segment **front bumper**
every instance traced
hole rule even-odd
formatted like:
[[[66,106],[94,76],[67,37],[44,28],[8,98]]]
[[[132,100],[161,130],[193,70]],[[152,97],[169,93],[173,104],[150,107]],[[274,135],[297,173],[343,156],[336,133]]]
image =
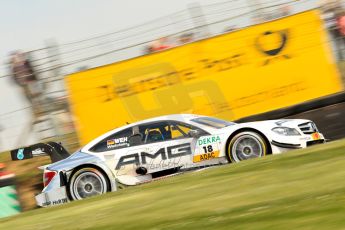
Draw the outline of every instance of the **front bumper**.
[[[43,192],[39,194],[35,197],[37,205],[43,207],[53,206],[63,204],[69,202],[68,195],[67,197],[66,187],[64,186],[61,187],[49,190],[49,192],[47,191]]]
[[[274,153],[280,153],[285,152],[292,149],[299,149],[308,147],[313,145],[325,143],[326,141],[322,133],[317,133],[317,135],[313,134],[309,135],[295,136],[277,136],[273,139],[271,140],[271,144],[273,152]]]

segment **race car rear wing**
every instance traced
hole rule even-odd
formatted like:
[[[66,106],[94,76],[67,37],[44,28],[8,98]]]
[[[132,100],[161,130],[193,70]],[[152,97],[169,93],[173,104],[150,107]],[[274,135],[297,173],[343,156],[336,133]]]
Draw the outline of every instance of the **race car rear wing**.
[[[52,163],[54,163],[64,159],[70,156],[70,155],[62,145],[58,143],[54,142],[49,142],[47,143],[40,143],[32,145],[27,147],[16,149],[11,151],[11,157],[13,161],[29,159],[39,156],[44,156],[48,155],[50,158]]]

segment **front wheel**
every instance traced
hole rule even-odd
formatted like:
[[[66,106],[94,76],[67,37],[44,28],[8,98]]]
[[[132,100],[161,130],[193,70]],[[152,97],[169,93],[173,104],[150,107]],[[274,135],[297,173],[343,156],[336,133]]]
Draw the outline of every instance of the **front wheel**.
[[[72,176],[69,185],[69,191],[72,199],[75,200],[79,200],[90,197],[103,194],[107,192],[109,187],[109,186],[105,177],[101,172],[96,169],[92,168],[82,168],[75,172]]]
[[[227,148],[227,153],[229,157],[231,162],[238,162],[244,160],[261,157],[266,155],[268,150],[266,142],[263,137],[259,134],[255,132],[249,131],[245,131],[237,134],[232,138]]]

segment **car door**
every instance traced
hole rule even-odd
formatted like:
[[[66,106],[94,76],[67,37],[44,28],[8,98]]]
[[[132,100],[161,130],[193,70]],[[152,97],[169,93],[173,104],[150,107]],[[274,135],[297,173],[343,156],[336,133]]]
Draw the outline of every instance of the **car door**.
[[[173,121],[162,121],[158,122],[155,122],[139,125],[139,132],[142,137],[142,144],[140,154],[140,167],[147,169],[147,173],[153,173],[170,169],[183,167],[190,162],[190,157],[192,153],[191,143],[193,139],[185,132],[177,127]]]

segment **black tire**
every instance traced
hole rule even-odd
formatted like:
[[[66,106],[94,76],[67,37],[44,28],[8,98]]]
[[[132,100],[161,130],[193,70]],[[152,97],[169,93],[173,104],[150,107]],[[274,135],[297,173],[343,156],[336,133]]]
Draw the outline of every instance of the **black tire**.
[[[268,154],[268,147],[266,142],[264,138],[259,134],[255,132],[251,131],[244,131],[235,135],[230,141],[227,147],[227,154],[231,162],[238,162],[249,159],[255,158],[262,157]]]
[[[73,173],[70,180],[69,187],[69,194],[73,200],[82,200],[82,199],[106,193],[109,189],[109,185],[106,177],[103,173],[98,170],[94,168],[86,167],[87,168],[82,168]]]

